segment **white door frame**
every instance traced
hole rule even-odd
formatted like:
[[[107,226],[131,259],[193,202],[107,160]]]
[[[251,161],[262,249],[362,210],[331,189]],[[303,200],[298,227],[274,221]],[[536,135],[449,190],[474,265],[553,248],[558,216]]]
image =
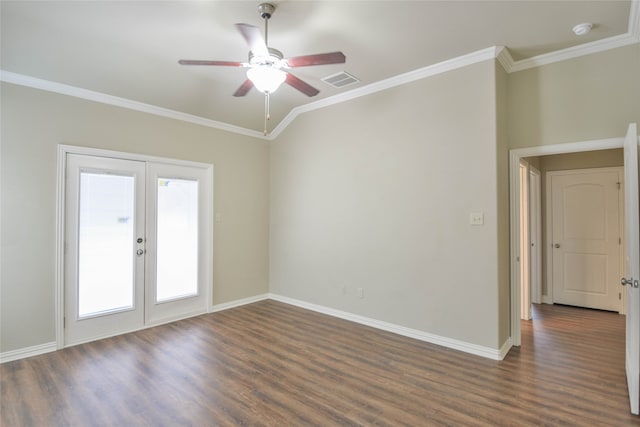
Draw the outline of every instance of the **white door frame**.
[[[520,305],[521,292],[519,276],[520,272],[518,262],[520,242],[519,234],[520,226],[520,211],[519,207],[520,195],[519,183],[520,167],[521,158],[549,155],[600,150],[619,148],[623,148],[624,138],[613,138],[569,143],[514,149],[510,149],[510,170],[509,174],[510,188],[510,285],[511,294],[510,331],[512,345],[521,346]]]
[[[520,195],[519,210],[520,214],[519,219],[521,224],[525,223],[524,227],[520,227],[519,232],[520,245],[519,248],[520,253],[519,257],[520,283],[520,312],[522,320],[531,320],[531,301],[530,260],[530,249],[529,245],[530,239],[530,225],[529,180],[529,163],[520,159],[520,179],[519,186]]]
[[[166,158],[108,150],[59,144],[57,151],[56,211],[56,263],[55,286],[55,321],[56,349],[64,349],[64,293],[65,209],[66,197],[65,193],[66,165],[67,154],[74,154],[161,163],[200,168],[206,170],[206,178],[209,189],[204,200],[207,220],[204,226],[204,233],[207,237],[206,259],[211,260],[213,256],[213,180],[214,166],[210,164]],[[212,262],[208,261],[205,268],[205,282],[209,284],[206,288],[206,311],[210,312],[212,308]]]
[[[530,276],[531,302],[538,304],[542,302],[542,272],[541,263],[542,259],[541,250],[541,246],[542,242],[541,237],[542,233],[541,226],[541,175],[540,171],[529,164],[529,237],[531,245],[530,248],[530,260],[529,262]]]

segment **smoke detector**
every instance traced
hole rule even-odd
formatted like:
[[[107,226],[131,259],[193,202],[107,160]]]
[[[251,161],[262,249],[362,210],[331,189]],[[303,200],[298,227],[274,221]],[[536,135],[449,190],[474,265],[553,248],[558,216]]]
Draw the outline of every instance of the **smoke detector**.
[[[582,23],[577,25],[573,27],[573,32],[578,36],[586,35],[586,34],[590,32],[593,26],[592,23],[586,22],[587,23]]]

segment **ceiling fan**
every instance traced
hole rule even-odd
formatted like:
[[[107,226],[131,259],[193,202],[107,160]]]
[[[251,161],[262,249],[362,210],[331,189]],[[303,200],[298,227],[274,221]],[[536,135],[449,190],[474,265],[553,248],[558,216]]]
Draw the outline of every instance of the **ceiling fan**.
[[[269,118],[269,95],[275,91],[281,84],[285,83],[310,97],[317,95],[320,91],[292,74],[287,70],[298,67],[344,63],[346,59],[345,55],[339,51],[326,53],[307,55],[285,58],[282,52],[268,46],[268,22],[275,10],[275,5],[268,3],[263,3],[258,6],[258,11],[265,23],[264,38],[257,27],[242,23],[235,24],[249,46],[248,62],[221,61],[209,60],[178,60],[180,65],[224,66],[248,68],[246,81],[234,92],[233,96],[238,97],[244,96],[254,87],[265,94],[265,125],[264,134],[267,135],[267,122]]]

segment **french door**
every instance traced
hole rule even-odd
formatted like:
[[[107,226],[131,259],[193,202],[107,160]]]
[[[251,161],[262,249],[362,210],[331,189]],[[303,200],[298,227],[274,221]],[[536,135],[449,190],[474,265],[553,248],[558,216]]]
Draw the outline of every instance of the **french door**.
[[[206,169],[189,166],[66,153],[65,213],[64,345],[72,345],[135,330],[176,319],[204,313],[207,307],[207,202],[208,183]]]

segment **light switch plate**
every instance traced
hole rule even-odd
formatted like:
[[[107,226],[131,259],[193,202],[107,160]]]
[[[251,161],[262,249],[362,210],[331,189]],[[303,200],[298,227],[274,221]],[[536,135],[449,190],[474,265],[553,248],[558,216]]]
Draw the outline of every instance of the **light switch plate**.
[[[484,216],[483,212],[472,212],[470,215],[470,224],[473,225],[483,225],[484,223]]]

